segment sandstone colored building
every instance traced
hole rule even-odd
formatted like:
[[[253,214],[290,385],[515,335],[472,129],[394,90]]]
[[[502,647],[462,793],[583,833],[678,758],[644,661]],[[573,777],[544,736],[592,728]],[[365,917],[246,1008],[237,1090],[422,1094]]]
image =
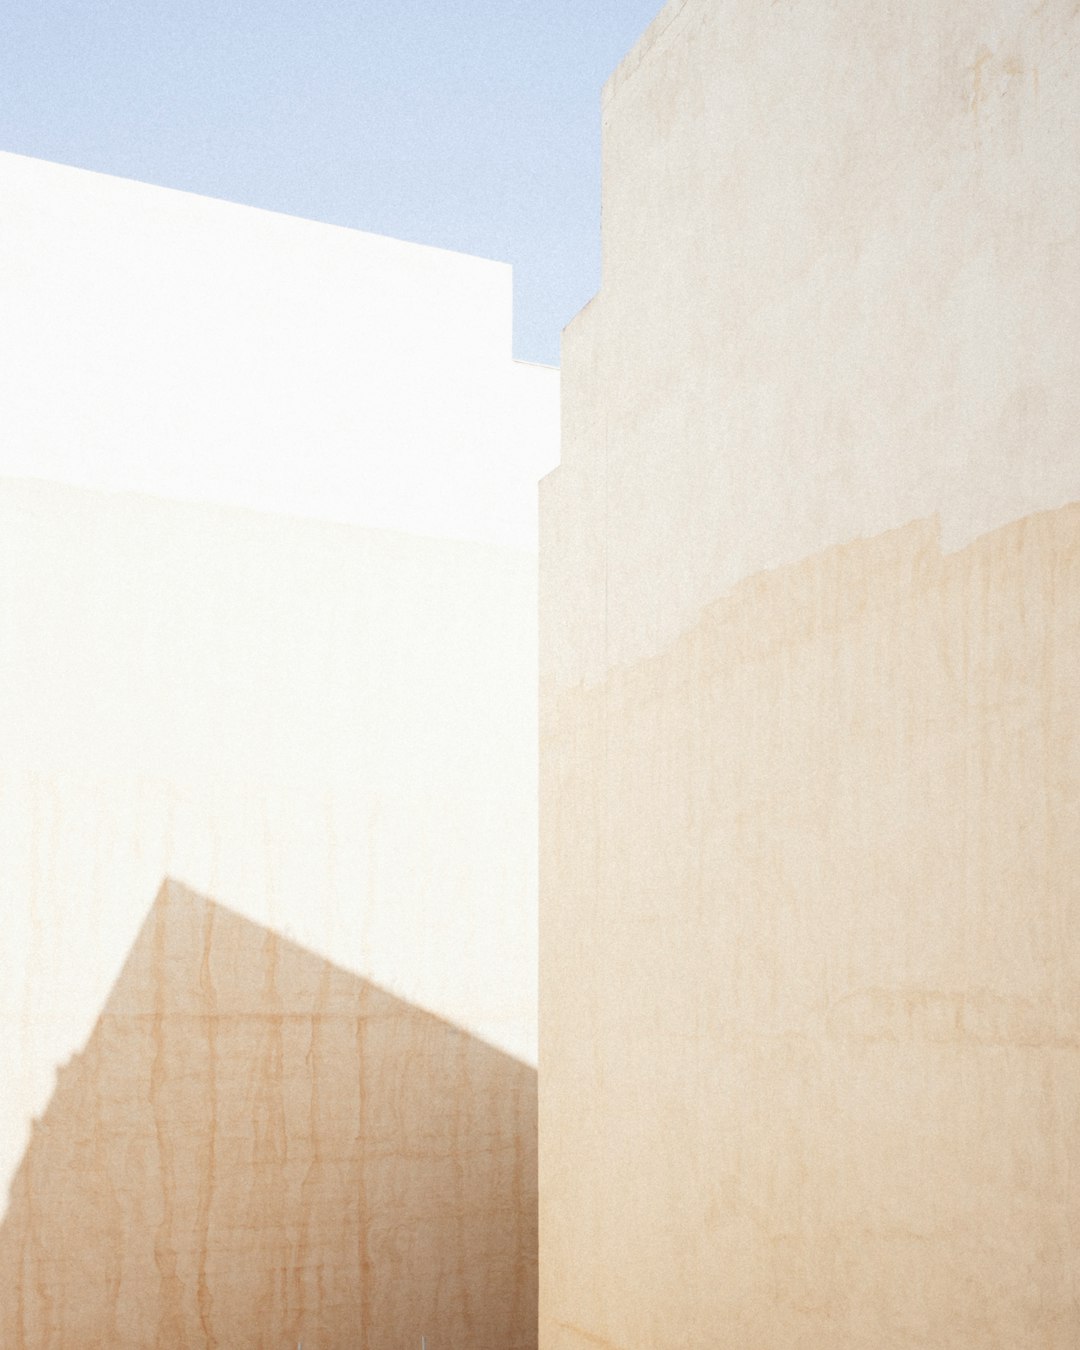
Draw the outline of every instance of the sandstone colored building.
[[[557,458],[557,374],[511,360],[508,266],[0,154],[0,909],[0,1344],[7,1350],[121,1348],[418,1346],[529,1350],[536,1345],[536,480]]]
[[[1080,1341],[1080,161],[1080,18],[1073,3],[880,4],[671,0],[604,91],[603,287],[563,337],[563,462],[541,487],[541,753],[540,1344],[543,1350],[878,1350],[921,1347],[1069,1350]]]

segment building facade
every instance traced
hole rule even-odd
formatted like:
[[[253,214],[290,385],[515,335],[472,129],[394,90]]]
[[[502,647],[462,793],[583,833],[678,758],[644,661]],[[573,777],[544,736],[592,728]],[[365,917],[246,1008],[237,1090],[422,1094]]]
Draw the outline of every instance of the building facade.
[[[1064,1350],[1080,1338],[1080,679],[1080,90],[1074,72],[1080,20],[1072,4],[865,5],[672,0],[604,90],[603,286],[563,336],[563,463],[541,484],[541,738],[540,1343],[544,1350],[1001,1346]]]
[[[0,897],[4,918],[0,991],[0,1342],[5,1348],[412,1345],[536,1345],[536,480],[557,458],[557,373],[511,360],[509,267],[7,155],[0,156],[0,404]]]

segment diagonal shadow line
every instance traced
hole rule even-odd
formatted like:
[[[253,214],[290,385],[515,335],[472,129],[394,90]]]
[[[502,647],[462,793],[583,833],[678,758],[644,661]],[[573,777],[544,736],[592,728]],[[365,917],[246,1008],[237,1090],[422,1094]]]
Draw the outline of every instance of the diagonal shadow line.
[[[7,1350],[181,1350],[185,1347],[262,1350],[304,1342],[305,1350],[372,1350],[425,1343],[432,1350],[534,1350],[537,1343],[536,1070],[176,882],[165,880],[83,1051],[65,1067],[17,1171],[0,1233],[0,1344]]]

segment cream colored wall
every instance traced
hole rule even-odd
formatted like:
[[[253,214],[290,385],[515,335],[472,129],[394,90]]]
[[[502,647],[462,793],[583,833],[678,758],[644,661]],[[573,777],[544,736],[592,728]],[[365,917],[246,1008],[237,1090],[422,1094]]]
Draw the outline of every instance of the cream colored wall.
[[[431,1100],[432,1124],[402,1114],[401,1157],[467,1150],[458,1160],[470,1177],[483,1157],[468,1145],[477,1110],[495,1110],[495,1087],[518,1072],[536,1080],[535,556],[495,546],[9,480],[0,486],[0,708],[3,708],[3,763],[0,767],[0,895],[4,897],[3,980],[0,982],[0,1162],[4,1197],[31,1140],[32,1121],[55,1111],[58,1076],[74,1061],[90,1111],[96,1096],[87,1045],[165,877],[188,885],[267,932],[392,995],[400,1007],[435,1016],[508,1068],[486,1087],[491,1108],[471,1100],[463,1083],[460,1120],[446,1121],[446,1091]],[[288,1335],[295,1323],[327,1328],[322,1344],[347,1346],[368,1303],[341,1245],[349,1229],[311,1236],[307,1262],[352,1283],[353,1298],[336,1311],[309,1290],[259,1304],[257,1282],[226,1296],[218,1308],[232,1309],[224,1325],[261,1306],[264,1315],[252,1324],[255,1345]],[[52,1231],[59,1212],[77,1220],[71,1191],[38,1185],[29,1213],[41,1222],[37,1241],[17,1267],[32,1308],[38,1290],[70,1311],[52,1323],[47,1296],[17,1347],[80,1346],[104,1324],[76,1320],[71,1308],[88,1307],[77,1277],[80,1267],[53,1256],[40,1233]],[[111,1126],[82,1136],[84,1166],[129,1121],[128,1182],[134,1198],[125,1212],[135,1225],[141,1204],[153,1212],[167,1172],[125,1106],[150,1090],[133,1068],[95,1108]],[[289,1081],[254,1081],[242,1054],[222,1058],[217,1088],[260,1130],[266,1104],[277,1090],[291,1122],[312,1060],[291,1059]],[[342,1155],[349,1177],[363,1162],[360,1124],[342,1106],[326,1135],[289,1132],[291,1159],[337,1153],[346,1134],[362,1152]],[[365,1064],[380,1092],[420,1070],[409,1032]],[[180,1153],[193,1152],[192,1186],[210,1184],[199,1159],[200,1113],[189,1110],[187,1136],[174,1124]],[[143,1345],[126,1284],[117,1345]],[[372,1277],[376,1285],[413,1268],[391,1245]],[[312,1017],[310,1000],[292,1004],[287,988],[270,1004],[285,1021]],[[448,1296],[430,1336],[460,1328],[460,1296]],[[266,1236],[267,1254],[298,1260],[288,1227]],[[354,1055],[332,1057],[324,1073],[355,1081]],[[501,1350],[506,1325],[475,1308],[476,1327],[499,1328],[490,1350]],[[290,1177],[270,1168],[260,1182],[269,1202]],[[183,1052],[167,1057],[168,1091],[187,1072]],[[241,1196],[222,1201],[224,1225],[244,1222]],[[181,1222],[174,1233],[183,1269],[192,1269]],[[190,952],[171,984],[199,977]],[[133,981],[135,999],[153,1005],[154,991]],[[250,961],[222,944],[229,969]],[[155,1345],[203,1344],[163,1333]],[[412,1323],[373,1324],[411,1335]],[[515,1146],[494,1124],[501,1150]]]
[[[547,1350],[713,1347],[1071,1347],[1080,1338],[1077,1234],[1080,1229],[1080,907],[1080,515],[1080,279],[1077,15],[1074,5],[757,5],[689,0],[668,6],[604,92],[604,285],[563,338],[563,465],[541,483],[541,1345]]]
[[[1080,321],[1077,311],[1080,89],[1074,77],[1078,17],[1064,0],[1033,6],[1002,0],[949,5],[923,0],[893,12],[883,4],[674,0],[608,83],[603,100],[603,285],[564,335],[563,491],[587,513],[605,508],[612,537],[629,541],[604,590],[606,649],[568,647],[558,678],[600,678],[608,664],[651,655],[692,623],[702,606],[747,575],[928,515],[940,514],[944,547],[955,548],[1020,515],[1080,498],[1075,429],[1080,419]]]
[[[0,156],[3,334],[0,340],[0,628],[0,1287],[17,1284],[19,1321],[0,1321],[4,1346],[179,1345],[289,1344],[336,1345],[463,1341],[497,1350],[535,1345],[536,777],[536,477],[556,459],[557,372],[511,361],[508,267],[9,156]],[[150,908],[167,879],[228,914],[209,956],[182,944],[159,961],[144,960]],[[226,1186],[214,1153],[234,1147],[245,1113],[253,1138],[274,1144],[243,1185]],[[307,975],[248,981],[263,953]],[[237,1233],[256,1213],[266,1228],[245,1259]],[[381,1122],[373,1141],[352,1108],[357,1091]],[[321,1219],[312,1220],[297,1176],[307,1167]],[[147,1042],[138,1022],[183,1005]],[[246,1261],[282,1273],[271,1297],[266,1273],[229,1274]],[[325,977],[338,992],[327,1011],[311,988]],[[150,1098],[182,1103],[181,1116],[144,1110]],[[208,1018],[228,1054],[217,1058],[201,1031]],[[214,1100],[228,1101],[228,1124],[213,1123]],[[182,1012],[193,980],[204,1003]],[[340,1187],[341,1223],[325,1217]],[[191,1222],[219,1224],[197,1240]]]

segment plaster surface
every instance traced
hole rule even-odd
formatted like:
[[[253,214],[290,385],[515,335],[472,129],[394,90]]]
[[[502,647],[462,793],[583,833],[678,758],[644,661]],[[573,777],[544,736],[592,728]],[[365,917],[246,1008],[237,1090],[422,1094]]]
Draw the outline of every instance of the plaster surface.
[[[604,525],[559,583],[604,609],[585,640],[557,645],[558,680],[599,679],[610,666],[651,656],[695,622],[701,608],[745,576],[936,514],[947,551],[1019,516],[1080,499],[1080,307],[1077,303],[1080,89],[1074,75],[1080,20],[1069,0],[986,0],[947,6],[922,0],[896,11],[884,4],[673,0],[608,83],[603,100],[602,289],[564,332],[562,492]],[[605,540],[617,562],[600,581]]]
[[[10,1208],[0,1225],[0,1342],[6,1347],[158,1347],[169,1350],[309,1345],[348,1348],[420,1343],[520,1350],[535,1346],[536,1259],[535,1070],[175,883],[168,882],[153,905],[83,1052],[65,1066],[16,1177]]]
[[[552,369],[511,359],[512,277],[509,265],[0,152],[0,403],[4,414],[0,474],[152,494],[535,549],[535,480],[558,459],[558,374]]]
[[[0,1107],[0,1161],[6,1181],[22,1153],[31,1117],[40,1115],[52,1092],[55,1068],[84,1045],[163,877],[171,876],[272,930],[526,1062],[535,1063],[536,1009],[535,557],[517,550],[37,483],[0,484],[0,675],[4,754],[0,772],[0,893],[4,898],[4,979],[0,986],[0,1075],[7,1086]]]
[[[548,690],[543,720],[540,1123],[541,1346],[853,1348],[996,1345],[1067,1350],[1080,1338],[1080,655],[1080,504],[1004,526],[957,553],[942,555],[935,525],[925,521],[744,581],[666,651],[591,688]]]
[[[505,266],[0,154],[0,906],[0,1344],[18,1350],[105,1345],[344,1345],[535,1344],[535,1138],[536,980],[536,476],[557,458],[557,373],[510,360],[510,270]],[[213,943],[165,925],[166,970],[147,957],[146,909],[166,878],[216,902]]]
[[[1072,3],[877,4],[682,0],[668,5],[604,91],[603,288],[563,335],[563,464],[541,483],[541,738],[540,1339],[543,1350],[1016,1348],[1066,1350],[1080,1338],[1080,1064],[1080,794],[1080,370],[1079,12]]]

